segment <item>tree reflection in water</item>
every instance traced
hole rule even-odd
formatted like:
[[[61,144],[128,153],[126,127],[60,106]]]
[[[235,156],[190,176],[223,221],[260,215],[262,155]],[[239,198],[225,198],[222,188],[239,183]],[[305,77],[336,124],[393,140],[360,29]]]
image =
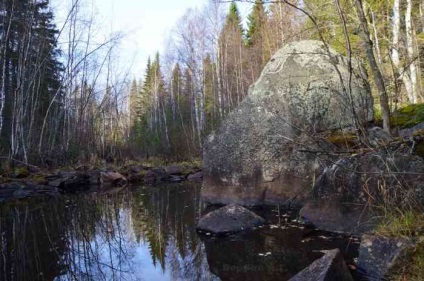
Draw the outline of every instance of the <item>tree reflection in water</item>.
[[[353,242],[347,237],[327,237],[322,233],[295,224],[278,210],[263,213],[270,225],[258,229],[224,237],[201,236],[204,242],[200,239],[195,230],[196,223],[200,217],[203,207],[200,198],[200,184],[182,183],[184,184],[114,190],[47,200],[35,200],[0,205],[0,244],[1,248],[0,265],[0,280],[203,280],[214,280],[220,278],[224,280],[286,280],[323,254],[319,250],[339,248],[349,262],[357,255],[358,244]]]
[[[9,280],[153,280],[161,279],[176,280],[205,280],[216,279],[209,271],[204,248],[195,231],[195,225],[201,211],[200,192],[199,185],[170,185],[159,187],[142,187],[131,190],[125,189],[114,192],[91,194],[40,201],[34,200],[19,203],[5,204],[0,207],[0,230],[1,236],[0,279]]]

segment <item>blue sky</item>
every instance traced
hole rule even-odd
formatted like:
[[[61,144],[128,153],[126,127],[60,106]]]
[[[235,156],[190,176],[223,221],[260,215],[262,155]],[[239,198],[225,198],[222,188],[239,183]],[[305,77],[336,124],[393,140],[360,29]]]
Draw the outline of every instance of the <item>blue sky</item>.
[[[106,36],[112,32],[116,32],[121,31],[126,35],[121,44],[120,58],[123,64],[132,65],[131,75],[138,78],[142,77],[148,56],[152,56],[158,51],[162,52],[167,33],[171,31],[177,21],[185,12],[189,8],[201,8],[206,5],[208,0],[81,0],[85,5],[92,6],[96,14],[96,20],[100,25],[101,32]],[[51,0],[52,5],[58,21],[58,26],[60,26],[60,21],[70,4],[72,0]],[[239,5],[242,16],[250,10],[246,5]]]

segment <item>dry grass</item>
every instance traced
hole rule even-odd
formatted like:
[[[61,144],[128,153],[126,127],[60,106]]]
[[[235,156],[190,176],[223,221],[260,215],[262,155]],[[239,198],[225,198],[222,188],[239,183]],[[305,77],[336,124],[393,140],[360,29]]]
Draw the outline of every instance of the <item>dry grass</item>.
[[[416,240],[416,247],[412,254],[411,258],[406,264],[400,264],[396,274],[390,277],[390,280],[409,281],[420,281],[424,280],[424,214],[420,211],[404,211],[396,207],[394,210],[387,213],[382,223],[377,230],[377,234],[396,237],[411,237]]]

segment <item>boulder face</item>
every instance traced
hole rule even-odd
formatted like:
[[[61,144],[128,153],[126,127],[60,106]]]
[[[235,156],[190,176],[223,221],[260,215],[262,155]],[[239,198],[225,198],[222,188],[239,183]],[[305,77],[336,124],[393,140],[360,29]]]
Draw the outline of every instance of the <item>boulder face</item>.
[[[324,150],[329,145],[311,137],[312,134],[353,126],[352,112],[356,114],[356,121],[364,123],[372,120],[373,116],[371,95],[368,86],[358,74],[360,70],[353,61],[354,73],[349,75],[346,59],[331,49],[327,50],[321,42],[308,40],[291,43],[279,50],[265,67],[259,79],[250,87],[248,95],[242,102],[226,119],[216,133],[210,135],[205,142],[203,153],[204,183],[202,194],[206,202],[223,204],[234,203],[249,205],[274,204],[297,205],[303,202],[305,188],[310,187],[313,179],[320,171],[320,161],[315,154],[308,154],[298,150],[306,149]],[[350,88],[352,94],[346,94]]]

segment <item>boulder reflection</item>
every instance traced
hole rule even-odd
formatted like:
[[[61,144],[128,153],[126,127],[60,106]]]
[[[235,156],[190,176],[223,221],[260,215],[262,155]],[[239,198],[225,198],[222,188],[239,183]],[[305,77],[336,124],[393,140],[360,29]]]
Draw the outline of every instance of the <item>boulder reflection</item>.
[[[36,200],[0,205],[0,280],[203,280],[286,280],[321,256],[320,250],[338,248],[345,254],[346,260],[351,260],[356,253],[357,245],[347,238],[339,237],[329,237],[315,231],[293,223],[284,215],[271,210],[262,214],[270,224],[258,229],[220,238],[205,233],[199,236],[194,229],[204,207],[200,198],[200,188],[198,184],[182,183],[184,184],[111,190],[83,195],[44,200]]]

